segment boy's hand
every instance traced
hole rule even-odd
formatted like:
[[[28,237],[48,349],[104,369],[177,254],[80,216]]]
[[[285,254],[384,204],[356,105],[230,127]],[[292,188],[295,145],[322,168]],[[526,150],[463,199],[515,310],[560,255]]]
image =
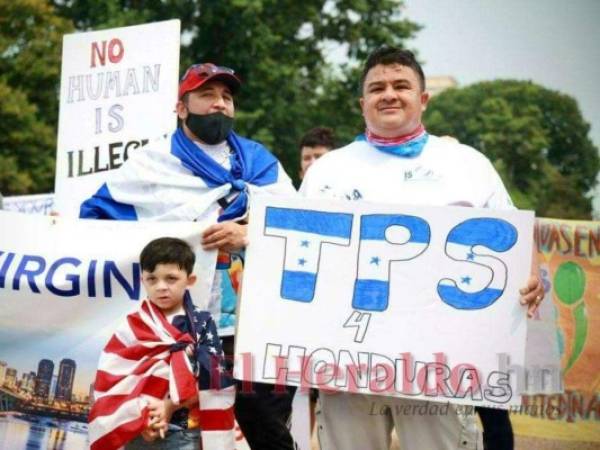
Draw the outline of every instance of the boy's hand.
[[[159,436],[163,439],[168,428],[169,422],[173,413],[177,408],[169,398],[161,400],[148,399],[149,421],[146,430],[151,430],[146,434],[154,440]],[[142,435],[145,439],[143,432]]]
[[[212,225],[205,230],[202,234],[202,245],[205,250],[215,250],[213,249],[223,250],[228,252],[239,251],[248,245],[247,232],[247,225],[231,221],[224,222]]]
[[[148,426],[148,427],[143,430],[141,434],[142,438],[147,442],[152,442],[156,440],[159,436],[159,432],[155,430],[154,430]]]

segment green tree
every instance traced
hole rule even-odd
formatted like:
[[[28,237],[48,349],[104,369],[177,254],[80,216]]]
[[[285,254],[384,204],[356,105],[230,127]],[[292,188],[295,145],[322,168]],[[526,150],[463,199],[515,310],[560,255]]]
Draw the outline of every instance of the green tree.
[[[71,22],[55,15],[52,7],[42,0],[0,0],[0,100],[0,188],[2,194],[19,194],[48,191],[53,189],[56,133],[58,110],[58,93],[62,36],[72,30]]]
[[[432,99],[426,112],[424,120],[429,131],[438,135],[450,135],[480,150],[490,158],[502,176],[517,206],[536,210],[538,215],[555,217],[583,219],[590,218],[592,207],[589,195],[600,167],[598,151],[589,138],[589,126],[584,120],[574,99],[566,95],[526,81],[498,80],[479,83],[464,88],[447,90]]]
[[[306,130],[317,125],[334,127],[341,142],[347,142],[361,130],[355,83],[356,71],[352,63],[333,69],[326,61],[327,48],[344,43],[349,61],[363,59],[372,49],[383,44],[400,45],[418,30],[419,26],[402,18],[402,1],[386,0],[234,0],[229,1],[215,0],[189,1],[177,0],[109,0],[102,2],[87,0],[53,0],[61,14],[73,21],[77,29],[99,29],[176,18],[182,20],[182,70],[193,62],[210,61],[235,68],[245,83],[237,103],[236,130],[242,134],[260,140],[274,151],[291,174],[296,174],[298,165],[298,141]]]

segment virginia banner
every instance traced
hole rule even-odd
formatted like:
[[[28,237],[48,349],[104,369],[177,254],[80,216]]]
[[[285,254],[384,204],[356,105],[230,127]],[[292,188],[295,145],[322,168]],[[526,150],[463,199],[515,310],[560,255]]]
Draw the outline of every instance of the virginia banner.
[[[76,450],[89,448],[87,440],[87,414],[90,409],[92,386],[100,352],[115,329],[116,323],[137,306],[144,291],[140,284],[139,252],[148,242],[156,237],[169,236],[182,238],[192,245],[196,255],[195,271],[199,280],[190,291],[194,303],[202,307],[207,303],[216,263],[216,252],[202,251],[200,244],[200,233],[209,224],[194,222],[160,223],[81,220],[0,211],[0,448],[15,450],[30,448],[58,448]]]

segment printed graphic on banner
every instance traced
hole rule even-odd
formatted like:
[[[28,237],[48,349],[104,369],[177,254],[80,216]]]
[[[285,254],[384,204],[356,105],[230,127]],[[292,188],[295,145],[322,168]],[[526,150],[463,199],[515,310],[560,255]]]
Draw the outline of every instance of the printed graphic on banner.
[[[517,389],[514,367],[525,368],[526,309],[519,303],[519,290],[530,276],[533,227],[533,213],[520,211],[496,211],[454,207],[440,208],[312,201],[308,207],[305,200],[279,198],[257,199],[252,203],[252,217],[244,278],[253,282],[244,283],[236,344],[236,357],[252,359],[252,370],[236,368],[238,378],[372,394],[432,399],[469,404],[486,404],[505,408],[519,403],[524,388]]]
[[[200,232],[208,223],[189,222],[165,223],[99,221],[67,219],[0,211],[0,369],[0,448],[15,450],[34,448],[60,448],[78,450],[89,448],[87,416],[92,402],[93,383],[101,350],[126,314],[138,308],[140,298],[145,294],[140,282],[139,254],[142,248],[154,238],[165,236],[179,237],[191,244],[196,255],[195,272],[199,279],[190,290],[192,301],[202,308],[206,308],[216,263],[216,253],[202,251],[200,244]]]
[[[179,65],[180,25],[179,19],[142,25],[66,35],[63,42],[55,188],[57,211],[64,216],[78,217],[80,203],[93,194],[110,176],[111,171],[121,166],[131,153],[150,145],[154,147],[168,145],[167,137],[176,127],[176,118],[174,111],[177,95]]]

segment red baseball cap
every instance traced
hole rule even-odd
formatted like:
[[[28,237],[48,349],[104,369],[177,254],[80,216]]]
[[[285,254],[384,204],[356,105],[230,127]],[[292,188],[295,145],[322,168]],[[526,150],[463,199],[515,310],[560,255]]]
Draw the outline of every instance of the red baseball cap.
[[[208,81],[215,80],[219,80],[226,84],[231,89],[232,93],[236,93],[241,86],[241,82],[232,69],[225,67],[215,65],[211,63],[194,64],[188,68],[182,78],[179,84],[178,98],[181,99],[183,95],[198,88]]]

